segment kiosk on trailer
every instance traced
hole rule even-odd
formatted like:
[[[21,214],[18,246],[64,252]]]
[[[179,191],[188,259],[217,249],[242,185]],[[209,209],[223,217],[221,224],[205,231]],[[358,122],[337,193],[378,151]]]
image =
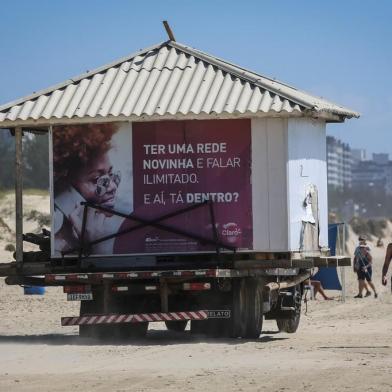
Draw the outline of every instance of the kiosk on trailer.
[[[329,256],[326,151],[326,124],[360,116],[355,112],[179,43],[171,39],[32,95],[0,107],[0,127],[10,129],[16,138],[16,262],[0,265],[0,276],[7,276],[7,284],[62,285],[70,300],[81,300],[80,316],[62,318],[63,325],[79,325],[82,335],[140,336],[146,333],[149,322],[165,321],[169,329],[183,330],[191,319],[191,331],[219,336],[256,337],[260,335],[263,317],[277,320],[280,331],[295,332],[299,323],[303,283],[309,276],[311,267],[351,265],[348,257]],[[50,166],[51,230],[39,234],[23,234],[22,203],[22,137],[25,132],[47,132],[50,142]],[[41,249],[36,252],[23,253],[23,241],[34,242]]]

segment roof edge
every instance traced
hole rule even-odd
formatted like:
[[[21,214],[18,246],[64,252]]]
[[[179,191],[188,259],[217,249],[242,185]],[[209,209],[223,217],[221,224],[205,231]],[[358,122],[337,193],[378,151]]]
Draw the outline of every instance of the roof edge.
[[[215,119],[219,120],[248,118],[246,119],[259,118],[306,118],[319,120],[333,123],[344,122],[344,118],[333,113],[319,112],[317,113],[308,109],[306,112],[268,112],[262,113],[258,112],[230,113],[208,113],[176,114],[168,114],[161,115],[157,114],[136,116],[137,115],[128,116],[120,115],[122,116],[94,117],[86,116],[82,117],[62,118],[40,118],[36,120],[26,119],[28,120],[17,120],[0,122],[0,129],[5,129],[14,128],[18,126],[25,128],[46,127],[58,125],[73,124],[95,123],[116,122],[136,122],[155,121],[178,120],[208,120]]]

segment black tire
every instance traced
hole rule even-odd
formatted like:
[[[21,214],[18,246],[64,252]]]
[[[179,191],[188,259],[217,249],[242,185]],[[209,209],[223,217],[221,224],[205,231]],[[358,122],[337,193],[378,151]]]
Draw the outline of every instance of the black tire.
[[[190,330],[191,334],[199,335],[201,334],[206,336],[210,338],[232,338],[232,324],[230,319],[209,319],[202,321],[195,320],[191,320],[191,325]]]
[[[121,340],[136,339],[141,339],[145,337],[147,333],[148,329],[148,323],[146,322],[144,323],[129,323],[112,326],[113,337]]]
[[[300,319],[300,315],[299,315],[289,319],[277,319],[277,325],[280,332],[292,333],[296,332],[299,326]]]
[[[112,324],[94,325],[79,325],[79,337],[92,338],[103,340],[124,339],[139,339],[146,336],[148,329],[148,322],[143,323]],[[129,297],[115,297],[111,295],[109,308],[111,313],[139,313],[143,311],[145,303],[144,301],[135,301],[128,303]],[[93,293],[95,299],[91,301],[81,301],[80,310],[80,316],[92,314],[103,314],[103,290],[98,290]]]
[[[204,320],[191,320],[190,325],[190,330],[191,334],[200,335],[204,335],[210,338],[232,338],[232,317],[227,318],[218,319],[212,318]],[[226,292],[216,292],[206,295],[199,299],[196,309],[208,309],[231,310],[232,308],[233,296],[231,291]]]
[[[80,316],[90,315],[95,314],[100,314],[102,307],[102,296],[100,293],[96,292],[93,294],[94,298],[93,300],[83,301],[80,302]],[[79,325],[79,336],[83,338],[99,338],[99,326],[95,325]]]
[[[127,323],[115,325],[112,326],[112,331],[114,336],[121,340],[143,339],[147,334],[149,322],[138,322],[136,323]],[[129,297],[119,297],[116,304],[113,307],[116,313],[129,314],[129,313],[134,314],[150,311],[150,305],[145,298]]]
[[[206,321],[191,320],[190,327],[190,331],[192,335],[206,334]]]
[[[188,321],[187,320],[183,320],[181,321],[165,321],[166,328],[170,331],[179,332],[184,332],[188,323]]]
[[[262,331],[263,317],[262,306],[263,308],[263,299],[262,295],[263,285],[263,281],[259,279],[249,279],[246,286],[247,300],[247,318],[246,327],[245,338],[252,339],[258,339]]]
[[[233,282],[233,295],[232,318],[231,322],[232,326],[231,336],[235,338],[240,337],[245,337],[247,333],[248,304],[248,297],[245,279],[238,279]]]
[[[116,335],[112,325],[98,325],[79,325],[79,336],[85,338],[91,338],[95,339],[106,340],[112,338]],[[81,301],[80,308],[80,316],[99,314],[103,314],[103,304],[102,300],[103,296],[99,293],[94,293],[94,300],[90,301]]]
[[[210,338],[226,338],[231,336],[231,323],[229,318],[228,320],[222,319],[208,319],[201,321],[195,320],[191,320],[191,324],[190,329],[191,334],[201,334],[206,336]]]
[[[295,297],[295,310],[290,318],[282,319],[277,319],[277,326],[280,332],[292,333],[296,332],[299,326],[301,313],[301,305],[302,295],[300,286],[296,286],[293,294]]]

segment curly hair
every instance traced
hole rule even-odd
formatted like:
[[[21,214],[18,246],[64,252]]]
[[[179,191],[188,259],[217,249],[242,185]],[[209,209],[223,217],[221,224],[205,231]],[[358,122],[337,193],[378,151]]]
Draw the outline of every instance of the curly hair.
[[[71,175],[89,162],[93,158],[108,151],[111,147],[111,139],[113,135],[117,130],[117,125],[110,123],[103,124],[95,124],[75,125],[57,126],[53,128],[53,156],[54,178],[56,182],[65,180]]]

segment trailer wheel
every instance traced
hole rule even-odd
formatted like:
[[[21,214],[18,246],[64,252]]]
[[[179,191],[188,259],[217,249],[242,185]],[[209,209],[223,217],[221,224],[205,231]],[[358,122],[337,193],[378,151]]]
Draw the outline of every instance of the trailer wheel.
[[[79,325],[79,336],[85,338],[91,338],[103,340],[109,339],[115,336],[117,337],[113,330],[113,325]],[[94,299],[90,301],[81,301],[80,306],[80,316],[99,314],[103,313],[102,312],[103,306],[103,290],[95,290],[94,293]]]
[[[100,312],[101,304],[101,299],[99,295],[95,294],[94,300],[88,301],[80,301],[80,316],[83,316],[91,314],[96,314]],[[79,325],[79,336],[83,338],[95,338],[99,337],[97,325]]]
[[[165,324],[168,330],[171,331],[177,332],[181,332],[185,331],[188,322],[187,320],[184,320],[180,321],[165,321]]]
[[[300,314],[296,315],[292,317],[294,318],[286,319],[277,319],[277,325],[280,332],[293,333],[297,331],[299,325],[300,319]]]
[[[233,282],[233,295],[232,318],[232,337],[236,338],[239,337],[245,337],[247,333],[248,303],[248,297],[245,279],[238,279]]]
[[[143,338],[147,334],[148,328],[148,322],[144,322],[140,323],[114,324],[90,325],[79,325],[79,337],[94,338],[102,340],[107,340],[118,339],[122,340]],[[127,297],[117,297],[109,296],[110,305],[109,303],[111,313],[138,313],[142,311],[146,305],[144,300],[139,302],[135,301],[129,304]],[[92,314],[100,314],[103,312],[104,290],[97,289],[94,293],[94,300],[90,301],[81,301],[80,310],[80,316]]]
[[[145,337],[147,333],[149,322],[138,322],[136,323],[127,323],[123,324],[113,325],[113,332],[116,337],[120,339],[140,339]],[[144,298],[138,298],[134,297],[131,299],[127,297],[118,298],[118,303],[114,307],[115,311],[119,313],[131,313],[135,314],[144,312],[145,310],[150,311],[151,304]]]
[[[116,325],[114,330],[111,330],[114,332],[114,336],[120,339],[138,339],[143,338],[146,336],[148,329],[148,324],[147,322],[143,323],[141,322],[139,323],[135,323]]]
[[[263,286],[263,281],[259,279],[248,279],[247,282],[246,293],[247,291],[247,315],[246,330],[245,337],[249,339],[255,339],[259,338],[262,330],[263,318],[262,308],[263,304],[262,294]]]
[[[207,321],[191,320],[190,326],[190,330],[191,334],[195,334],[196,335],[200,334],[204,334],[206,333],[205,322]]]
[[[293,295],[294,295],[295,311],[290,318],[282,319],[277,319],[277,326],[280,332],[292,333],[296,332],[299,326],[301,313],[301,304],[302,298],[301,289],[299,285],[295,287]]]
[[[191,326],[190,328],[191,334],[203,334],[210,338],[228,338],[232,337],[232,317],[225,319],[212,319],[214,318],[203,320],[191,320]],[[231,310],[232,308],[233,297],[231,292],[226,292],[224,293],[215,293],[204,299],[205,303],[199,303],[199,307],[210,309]]]
[[[209,338],[228,338],[232,337],[232,325],[230,319],[227,320],[223,319],[209,319],[203,321],[195,320],[191,320],[191,334],[201,334],[206,336]]]

